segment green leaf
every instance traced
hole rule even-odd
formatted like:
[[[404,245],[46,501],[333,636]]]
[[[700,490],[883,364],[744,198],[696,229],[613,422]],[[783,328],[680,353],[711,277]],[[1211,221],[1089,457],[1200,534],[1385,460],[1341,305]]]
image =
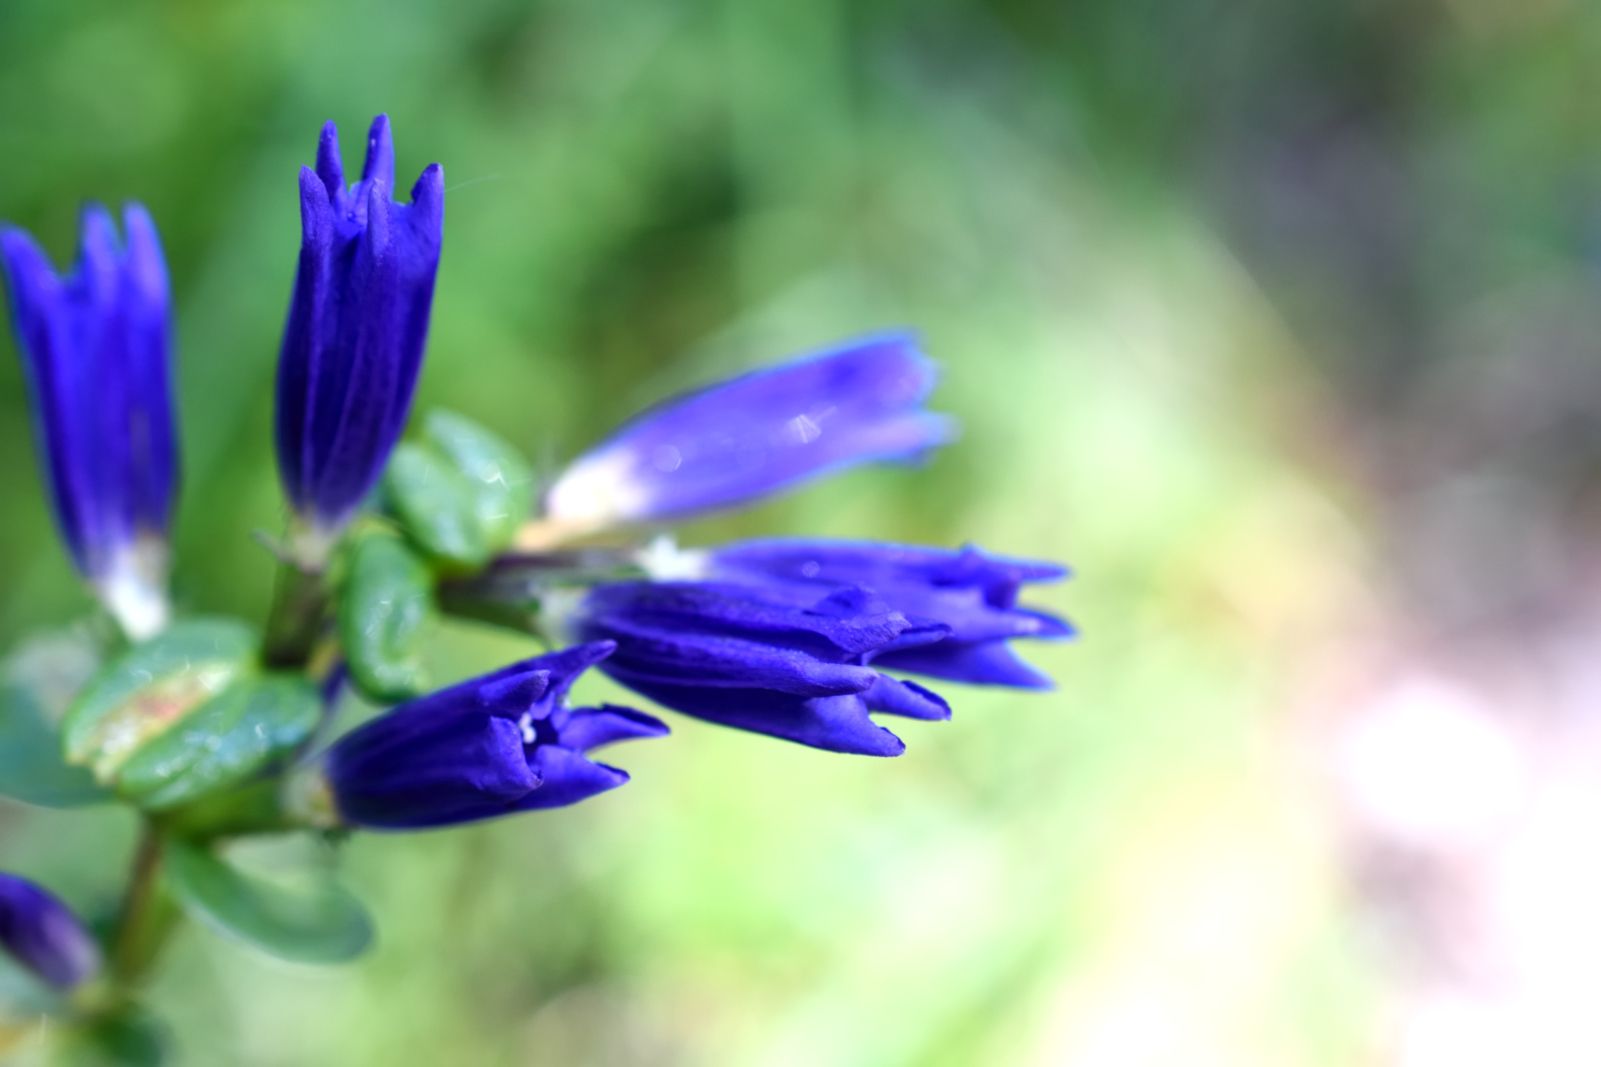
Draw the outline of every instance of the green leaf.
[[[305,678],[288,675],[242,678],[183,718],[178,725],[158,735],[134,752],[117,772],[118,790],[150,810],[166,810],[242,783],[305,742],[321,719],[322,703],[318,692]]]
[[[60,808],[103,802],[112,799],[111,794],[96,783],[92,775],[84,768],[68,766],[63,760],[61,738],[32,694],[17,684],[0,684],[0,795],[38,806]]]
[[[178,622],[150,640],[132,648],[101,671],[72,705],[63,723],[63,740],[68,763],[90,766],[99,781],[113,783],[121,766],[135,753],[255,667],[257,637],[247,626],[232,620],[206,619]]]
[[[528,517],[533,506],[532,473],[525,459],[505,441],[462,416],[435,411],[426,419],[421,442],[404,444],[394,453],[386,477],[386,493],[392,508],[410,535],[432,556],[468,567],[478,567],[511,543],[519,527]]]
[[[396,702],[421,693],[427,685],[421,662],[423,638],[436,615],[432,589],[434,580],[428,568],[399,538],[382,531],[367,532],[352,547],[337,609],[340,635],[353,680],[366,696],[381,702]]]
[[[173,894],[190,914],[214,928],[279,958],[303,963],[336,963],[356,958],[371,944],[372,936],[371,920],[361,903],[327,875],[316,876],[305,885],[289,886],[245,873],[211,853],[176,840],[169,845],[165,869]]]

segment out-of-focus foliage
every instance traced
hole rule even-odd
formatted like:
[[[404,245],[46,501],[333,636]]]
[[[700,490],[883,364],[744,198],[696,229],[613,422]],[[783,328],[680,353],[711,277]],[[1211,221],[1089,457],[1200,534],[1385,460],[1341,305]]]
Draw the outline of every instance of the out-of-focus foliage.
[[[1551,590],[1548,516],[1580,500],[1598,468],[1595,255],[1601,130],[1582,87],[1601,54],[1601,10],[1572,0],[1354,3],[695,2],[399,0],[383,3],[9,0],[0,10],[0,218],[29,227],[64,260],[80,198],[144,200],[163,229],[178,303],[185,476],[175,575],[188,610],[263,615],[273,567],[251,532],[281,528],[268,398],[298,236],[294,177],[327,117],[356,128],[378,110],[394,115],[402,171],[442,160],[448,183],[445,253],[419,407],[466,411],[552,469],[645,402],[788,353],[880,326],[915,325],[947,372],[937,405],[961,418],[965,438],[920,471],[870,470],[689,531],[689,539],[782,532],[962,543],[1073,563],[1080,577],[1040,595],[1085,630],[1083,642],[1029,652],[1060,684],[1051,696],[952,690],[954,722],[906,730],[909,752],[896,762],[840,758],[675,718],[673,739],[630,754],[633,785],[580,807],[425,837],[361,836],[348,849],[348,881],[374,909],[378,947],[351,967],[315,970],[265,963],[201,928],[185,933],[153,998],[183,1037],[183,1064],[1352,1064],[1374,1049],[1374,995],[1296,723],[1302,688],[1329,668],[1349,627],[1401,608],[1473,615],[1463,583],[1486,582],[1506,600]],[[0,532],[1,634],[84,612],[34,478],[19,366],[0,357],[0,460],[11,474]],[[0,806],[3,864],[44,878],[87,911],[108,910],[131,827],[124,813],[40,812]],[[442,631],[437,661],[490,668],[532,647],[459,624]],[[1464,468],[1486,492],[1440,499],[1421,490]],[[582,694],[620,699],[597,679]]]

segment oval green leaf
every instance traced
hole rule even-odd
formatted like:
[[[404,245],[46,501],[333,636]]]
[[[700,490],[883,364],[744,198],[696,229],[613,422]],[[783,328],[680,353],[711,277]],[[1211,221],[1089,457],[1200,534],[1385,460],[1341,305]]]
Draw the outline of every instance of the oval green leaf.
[[[531,513],[533,505],[533,480],[531,468],[521,454],[507,442],[471,420],[447,411],[434,411],[426,418],[424,435],[461,474],[472,492],[474,517],[490,553],[501,550],[511,543],[518,529]]]
[[[313,684],[298,675],[245,676],[183,718],[177,725],[156,736],[131,755],[116,773],[118,790],[151,811],[172,808],[236,786],[293,752],[311,736],[322,716],[322,701]]]
[[[412,540],[433,557],[467,566],[477,566],[489,557],[490,552],[475,519],[471,492],[445,459],[419,444],[407,443],[397,447],[385,473],[385,495],[395,516]]]
[[[367,697],[386,704],[415,696],[427,687],[420,654],[427,630],[436,617],[432,573],[401,539],[380,530],[364,534],[352,547],[337,609],[341,639],[353,681]]]
[[[89,766],[100,782],[114,782],[120,767],[139,749],[170,729],[241,676],[255,669],[257,636],[250,628],[234,620],[200,619],[176,623],[161,634],[133,648],[104,668],[70,707],[63,723],[63,742],[68,763]]]
[[[290,886],[246,873],[210,852],[176,840],[169,845],[165,869],[173,894],[191,915],[215,929],[281,959],[304,963],[337,963],[356,958],[371,944],[373,931],[369,915],[358,900],[326,874],[314,876],[306,884]]]
[[[533,507],[532,472],[525,459],[508,443],[472,421],[448,412],[432,412],[426,420],[421,441],[398,448],[386,474],[386,493],[392,508],[408,532],[429,555],[468,567],[478,567],[511,543],[519,527],[528,517]]]

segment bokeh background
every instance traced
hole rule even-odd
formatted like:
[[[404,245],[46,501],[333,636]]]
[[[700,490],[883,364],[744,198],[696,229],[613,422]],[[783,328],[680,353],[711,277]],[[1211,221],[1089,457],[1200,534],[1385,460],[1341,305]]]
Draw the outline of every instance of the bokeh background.
[[[298,236],[295,175],[330,117],[354,148],[374,112],[393,115],[402,172],[442,160],[449,186],[445,253],[420,404],[469,412],[528,449],[546,473],[645,402],[772,359],[882,326],[915,325],[946,371],[937,406],[961,418],[966,436],[922,470],[865,470],[681,532],[685,541],[784,532],[963,543],[1069,562],[1078,575],[1036,599],[1082,626],[1082,641],[1029,653],[1060,682],[1051,695],[953,690],[954,722],[906,727],[907,755],[889,763],[828,755],[675,718],[675,737],[620,754],[635,782],[578,808],[445,833],[354,839],[344,867],[378,917],[380,944],[359,964],[325,971],[273,963],[200,929],[179,938],[151,1000],[173,1023],[181,1064],[1126,1065],[1575,1064],[1601,1062],[1593,1000],[1601,948],[1601,609],[1601,301],[1601,8],[1575,0],[1078,0],[664,0],[390,0],[372,3],[2,0],[0,11],[0,213],[67,257],[81,199],[144,200],[162,226],[177,294],[186,474],[178,536],[180,600],[193,611],[264,613],[272,566],[251,535],[282,526],[270,445],[271,381]],[[21,371],[0,356],[0,631],[8,645],[86,616],[35,478]],[[133,828],[126,812],[46,813],[0,805],[0,859],[92,911],[113,903]],[[441,636],[440,663],[460,674],[526,652],[520,643],[464,627]]]

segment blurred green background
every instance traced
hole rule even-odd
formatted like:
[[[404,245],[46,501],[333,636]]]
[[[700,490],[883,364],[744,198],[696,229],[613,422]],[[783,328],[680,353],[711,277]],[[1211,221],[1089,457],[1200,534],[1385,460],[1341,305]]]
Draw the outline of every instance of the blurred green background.
[[[203,929],[184,932],[151,999],[172,1020],[183,1064],[1337,1065],[1385,1061],[1394,976],[1364,919],[1340,803],[1318,756],[1334,696],[1359,682],[1394,634],[1488,633],[1566,596],[1563,567],[1596,530],[1601,128],[1594,109],[1601,9],[1572,0],[1357,0],[1341,3],[968,0],[203,2],[0,0],[0,214],[67,258],[81,200],[143,200],[162,226],[178,304],[185,481],[177,536],[179,601],[189,610],[264,614],[272,566],[251,535],[284,521],[270,449],[271,381],[298,238],[295,178],[326,119],[338,120],[349,160],[374,112],[392,115],[403,181],[438,159],[449,185],[445,250],[419,404],[470,413],[528,449],[546,474],[638,407],[678,390],[869,329],[913,325],[946,369],[936,406],[961,418],[965,437],[922,470],[865,470],[681,532],[686,542],[780,532],[964,543],[1071,563],[1078,576],[1036,597],[1083,627],[1081,642],[1027,651],[1060,685],[1051,695],[952,690],[954,722],[906,726],[907,755],[889,762],[831,756],[674,717],[674,738],[618,754],[635,782],[582,807],[445,833],[354,839],[344,864],[379,920],[379,946],[357,965],[324,971],[269,963]],[[0,525],[0,632],[9,643],[86,614],[35,479],[23,383],[10,355],[0,358],[0,462],[9,473]],[[0,805],[0,859],[91,910],[113,903],[133,828],[125,812],[50,813]],[[527,652],[520,643],[462,627],[441,643],[442,669],[462,674]]]

